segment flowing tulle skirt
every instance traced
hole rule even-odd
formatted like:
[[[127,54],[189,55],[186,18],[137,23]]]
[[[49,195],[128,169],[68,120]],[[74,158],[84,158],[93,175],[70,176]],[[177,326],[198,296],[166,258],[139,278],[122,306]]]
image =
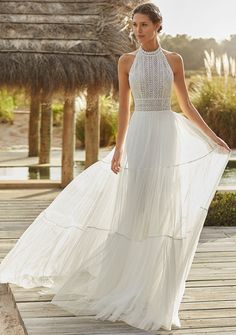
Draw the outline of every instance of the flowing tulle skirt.
[[[24,233],[0,265],[0,282],[9,282],[28,288],[39,286],[47,287],[47,292],[55,293],[52,303],[77,315],[82,312],[94,313],[96,319],[122,320],[133,326],[147,330],[168,329],[182,326],[177,313],[184,293],[185,285],[208,209],[229,158],[230,153],[215,143],[190,121],[183,116],[170,110],[144,112],[136,111],[132,114],[126,135],[120,173],[116,175],[111,171],[111,161],[115,147],[111,150],[105,158],[98,161],[78,175],[35,220]]]

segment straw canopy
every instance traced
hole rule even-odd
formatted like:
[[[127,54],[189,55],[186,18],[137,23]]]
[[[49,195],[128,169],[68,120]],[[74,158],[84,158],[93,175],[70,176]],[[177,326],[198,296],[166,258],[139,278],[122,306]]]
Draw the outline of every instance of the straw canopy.
[[[134,2],[125,0],[110,1],[98,0],[94,1],[90,0],[49,0],[13,1],[0,1],[0,86],[26,88],[32,95],[42,92],[49,95],[57,92],[74,93],[89,86],[107,90],[112,87],[117,91],[117,60],[122,53],[134,50],[134,44],[130,37],[130,31],[127,25],[127,16],[131,12]],[[136,5],[140,1],[134,1]]]

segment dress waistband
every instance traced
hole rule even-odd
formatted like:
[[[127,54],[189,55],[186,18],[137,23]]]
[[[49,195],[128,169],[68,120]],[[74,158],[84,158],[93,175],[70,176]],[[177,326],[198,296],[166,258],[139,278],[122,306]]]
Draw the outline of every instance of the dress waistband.
[[[135,111],[159,111],[170,110],[171,108],[171,104],[170,99],[162,98],[157,98],[149,99],[151,98],[141,99],[137,99],[136,97],[135,102]]]

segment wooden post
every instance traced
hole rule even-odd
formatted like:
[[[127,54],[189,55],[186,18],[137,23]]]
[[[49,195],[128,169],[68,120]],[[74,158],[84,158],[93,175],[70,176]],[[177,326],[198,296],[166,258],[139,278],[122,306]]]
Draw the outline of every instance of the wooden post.
[[[40,151],[39,164],[50,163],[50,151],[51,147],[52,129],[52,119],[53,121],[52,114],[51,103],[51,99],[44,99],[41,103],[41,117],[40,138]]]
[[[29,150],[28,155],[30,157],[34,157],[39,155],[39,145],[40,125],[40,100],[39,96],[37,96],[31,95],[30,110],[29,122],[28,143]]]
[[[99,153],[100,131],[100,126],[99,103],[99,96],[97,90],[93,88],[88,88],[87,93],[87,106],[85,114],[85,148],[86,152],[85,163],[85,168],[86,168],[97,161],[99,157]]]
[[[64,104],[63,123],[63,128],[62,151],[62,167],[61,186],[64,187],[71,182],[73,178],[74,162],[74,158],[75,136],[75,110],[74,106],[75,102],[75,97],[67,97]]]

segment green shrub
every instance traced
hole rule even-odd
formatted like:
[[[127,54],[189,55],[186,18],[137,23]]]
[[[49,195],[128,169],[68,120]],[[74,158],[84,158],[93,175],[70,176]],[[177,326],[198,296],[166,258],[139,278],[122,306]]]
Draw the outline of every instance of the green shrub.
[[[104,96],[100,96],[99,103],[99,107],[101,112],[100,127],[100,146],[103,146],[102,147],[111,145],[115,144],[116,140],[117,127],[118,117],[118,103],[113,100],[111,96],[107,96],[103,95]]]
[[[30,97],[24,90],[20,90],[19,89],[11,91],[11,96],[12,96],[15,108],[22,110],[27,110],[29,108],[30,104]]]
[[[13,113],[14,107],[15,107],[13,98],[10,96],[6,90],[0,90],[0,122],[2,123],[11,122],[12,124],[13,120]]]
[[[76,139],[78,139],[81,143],[81,147],[84,148],[85,146],[85,110],[81,110],[78,114],[76,118]]]
[[[117,126],[118,118],[117,120],[118,114],[118,103],[114,101],[110,95],[106,96],[104,95],[99,97],[100,121],[100,146],[103,147],[108,146],[115,144],[116,138]],[[84,147],[85,145],[85,134],[84,130],[85,124],[85,110],[83,110],[77,115],[76,122],[76,138],[81,142],[81,146]]]
[[[208,125],[209,125],[218,136],[222,138],[228,143],[230,147],[236,147],[236,131],[235,133],[236,125],[236,82],[232,77],[228,77],[226,82],[224,77],[213,77],[211,81],[204,77],[199,77],[192,80],[190,84],[191,90],[190,89],[191,100]]]
[[[186,79],[193,77],[191,76],[201,75],[205,75],[205,70],[203,69],[199,70],[185,70],[185,78],[188,78]]]
[[[236,193],[225,192],[221,192],[217,191],[213,199],[209,208],[205,223],[204,225],[209,226],[236,226]]]
[[[58,102],[57,103],[53,103],[52,105],[53,119],[53,126],[61,126],[63,122],[63,104]]]

